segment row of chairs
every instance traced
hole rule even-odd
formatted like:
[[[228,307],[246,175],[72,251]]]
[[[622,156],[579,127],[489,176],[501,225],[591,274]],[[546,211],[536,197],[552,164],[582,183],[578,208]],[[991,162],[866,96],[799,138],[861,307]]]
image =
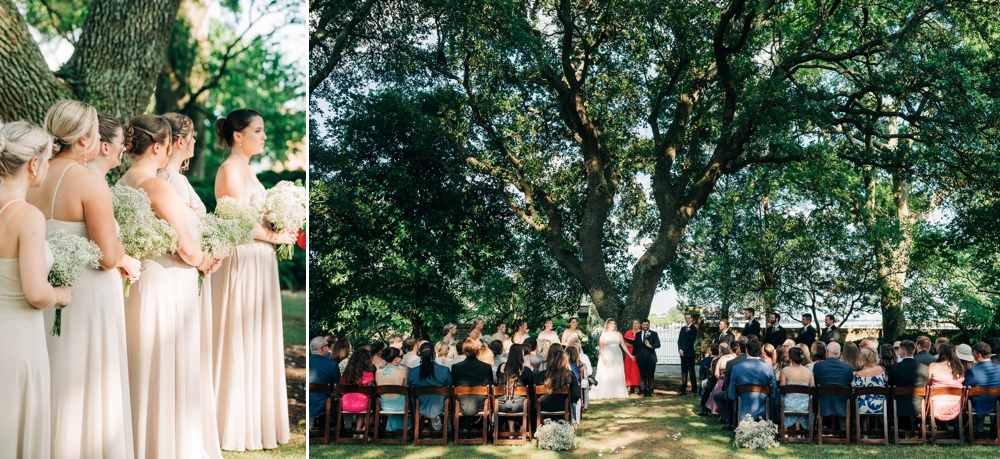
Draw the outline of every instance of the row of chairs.
[[[981,396],[1000,397],[1000,388],[956,387],[857,387],[825,386],[811,387],[791,385],[778,387],[781,395],[806,394],[812,396],[808,411],[798,412],[786,411],[783,398],[779,401],[778,417],[779,441],[811,443],[815,440],[820,444],[829,443],[850,444],[852,440],[859,444],[889,444],[889,431],[892,426],[894,444],[925,444],[927,440],[927,425],[930,424],[931,439],[934,445],[949,444],[965,445],[965,431],[969,432],[969,445],[1000,445],[1000,429],[998,425],[1000,409],[1000,398],[992,414],[985,416],[989,421],[989,436],[985,438],[977,436],[974,427],[977,414],[972,398]],[[957,434],[951,437],[939,428],[934,404],[935,396],[956,396],[961,398],[960,411],[957,424]],[[824,431],[824,417],[831,418],[821,411],[818,401],[821,396],[847,396],[845,410],[848,415],[843,429]],[[916,421],[920,429],[911,424],[911,430],[901,430],[895,397],[914,396],[920,398],[921,414]],[[765,415],[769,420],[771,416],[771,386],[737,386],[738,397],[734,409],[736,414],[740,413],[741,395],[747,393],[761,393],[767,396]],[[859,399],[864,396],[881,396],[886,399],[881,414],[862,414],[857,408]],[[786,422],[786,415],[800,415],[816,422],[808,422],[806,427],[791,430]],[[892,414],[892,424],[888,423],[890,410]]]
[[[453,444],[487,444],[491,431],[494,445],[524,445],[541,424],[542,418],[560,418],[571,423],[571,405],[568,388],[555,389],[550,393],[567,395],[564,409],[560,411],[542,411],[540,398],[549,393],[542,384],[532,388],[517,386],[513,395],[525,397],[524,408],[520,413],[500,412],[499,405],[505,388],[499,386],[468,386],[412,388],[407,386],[389,385],[378,386],[373,383],[369,385],[335,385],[309,384],[309,392],[332,395],[327,401],[321,429],[310,429],[309,442],[329,445],[332,430],[335,444],[350,443],[367,444],[370,438],[375,444],[389,444],[406,445],[410,433],[408,429],[411,411],[414,417],[413,445],[447,445],[449,425],[452,421]],[[483,411],[470,416],[481,419],[482,424],[481,437],[471,438],[462,438],[459,428],[463,415],[458,408],[458,396],[475,395],[486,397]],[[424,395],[444,396],[443,426],[439,431],[431,429],[428,420],[420,414],[420,401],[418,397]],[[361,411],[343,410],[343,395],[351,393],[364,394],[368,400],[366,408]],[[402,411],[386,411],[381,400],[381,395],[397,395],[406,399]],[[361,432],[345,430],[344,415],[364,416],[365,428]],[[402,431],[387,431],[382,423],[388,416],[402,416],[403,422]],[[520,431],[501,431],[501,422],[509,420],[520,422]]]

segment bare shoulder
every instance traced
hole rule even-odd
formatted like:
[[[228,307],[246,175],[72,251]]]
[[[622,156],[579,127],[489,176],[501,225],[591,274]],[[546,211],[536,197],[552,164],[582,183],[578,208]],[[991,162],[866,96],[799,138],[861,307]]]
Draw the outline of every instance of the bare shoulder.
[[[25,202],[13,202],[5,212],[10,214],[10,221],[17,222],[22,230],[27,231],[35,231],[40,230],[45,233],[45,217],[41,210],[34,206]]]

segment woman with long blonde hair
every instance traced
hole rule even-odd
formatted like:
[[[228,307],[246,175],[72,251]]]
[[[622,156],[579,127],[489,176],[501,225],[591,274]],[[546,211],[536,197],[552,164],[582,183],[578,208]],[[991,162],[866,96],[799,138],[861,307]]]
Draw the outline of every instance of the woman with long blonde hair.
[[[596,387],[592,388],[590,396],[593,400],[605,399],[628,398],[628,391],[625,378],[624,361],[624,355],[633,360],[635,358],[628,349],[621,333],[617,331],[615,319],[608,319],[605,323],[604,329],[599,339],[599,351],[600,355],[595,377],[597,381]]]

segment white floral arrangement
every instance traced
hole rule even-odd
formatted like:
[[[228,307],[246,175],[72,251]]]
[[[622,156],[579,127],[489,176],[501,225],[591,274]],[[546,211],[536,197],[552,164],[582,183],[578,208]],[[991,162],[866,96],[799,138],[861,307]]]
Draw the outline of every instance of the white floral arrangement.
[[[778,427],[772,421],[763,419],[759,421],[754,421],[750,414],[746,414],[735,431],[734,442],[734,446],[738,448],[757,449],[768,449],[779,445],[776,439],[778,434]]]
[[[256,227],[260,222],[260,216],[257,210],[249,205],[243,205],[231,197],[223,197],[218,200],[214,213],[220,219],[231,221],[238,227],[239,233],[236,234],[235,244],[244,244],[253,242],[254,238],[254,231]]]
[[[48,275],[48,281],[54,287],[65,287],[70,286],[77,282],[82,274],[85,266],[99,269],[99,262],[103,255],[99,247],[91,240],[78,236],[68,234],[61,230],[48,233],[46,240],[53,255],[53,264]],[[56,337],[61,335],[61,308],[57,308],[54,323],[51,334]]]
[[[288,181],[281,181],[272,188],[267,190],[259,203],[259,209],[262,219],[275,231],[298,231],[303,227],[308,217],[308,194],[305,188],[299,184]],[[279,260],[291,259],[294,251],[294,245],[288,244],[282,244],[277,247],[277,256]]]
[[[157,217],[153,211],[149,198],[145,191],[121,185],[116,185],[110,188],[113,200],[114,216],[120,227],[119,237],[124,246],[126,254],[139,260],[158,256],[165,253],[174,252],[178,245],[178,234],[170,223]],[[129,295],[130,280],[126,280],[123,291],[125,296]]]
[[[556,451],[568,451],[577,448],[577,440],[575,437],[575,427],[562,420],[554,422],[550,419],[545,419],[542,425],[538,429],[536,433],[536,437],[538,441],[537,448]]]

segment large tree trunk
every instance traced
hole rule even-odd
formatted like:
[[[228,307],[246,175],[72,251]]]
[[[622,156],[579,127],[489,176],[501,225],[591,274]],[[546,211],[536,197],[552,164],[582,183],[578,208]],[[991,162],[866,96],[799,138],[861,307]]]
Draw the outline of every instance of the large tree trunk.
[[[0,80],[0,119],[7,121],[21,119],[41,122],[49,107],[60,99],[71,98],[90,103],[100,111],[125,119],[144,112],[149,105],[157,75],[160,71],[180,0],[147,0],[141,1],[93,0],[73,55],[63,68],[54,75],[48,68],[37,45],[31,37],[25,20],[12,0],[0,0],[0,66],[5,74]]]
[[[879,271],[882,282],[879,291],[883,312],[883,327],[886,338],[894,339],[905,333],[907,327],[903,306],[903,290],[909,266],[913,243],[913,231],[914,221],[909,209],[908,192],[909,180],[906,172],[902,170],[895,170],[892,175],[893,194],[899,238],[894,245],[884,247],[888,253],[879,258]]]

